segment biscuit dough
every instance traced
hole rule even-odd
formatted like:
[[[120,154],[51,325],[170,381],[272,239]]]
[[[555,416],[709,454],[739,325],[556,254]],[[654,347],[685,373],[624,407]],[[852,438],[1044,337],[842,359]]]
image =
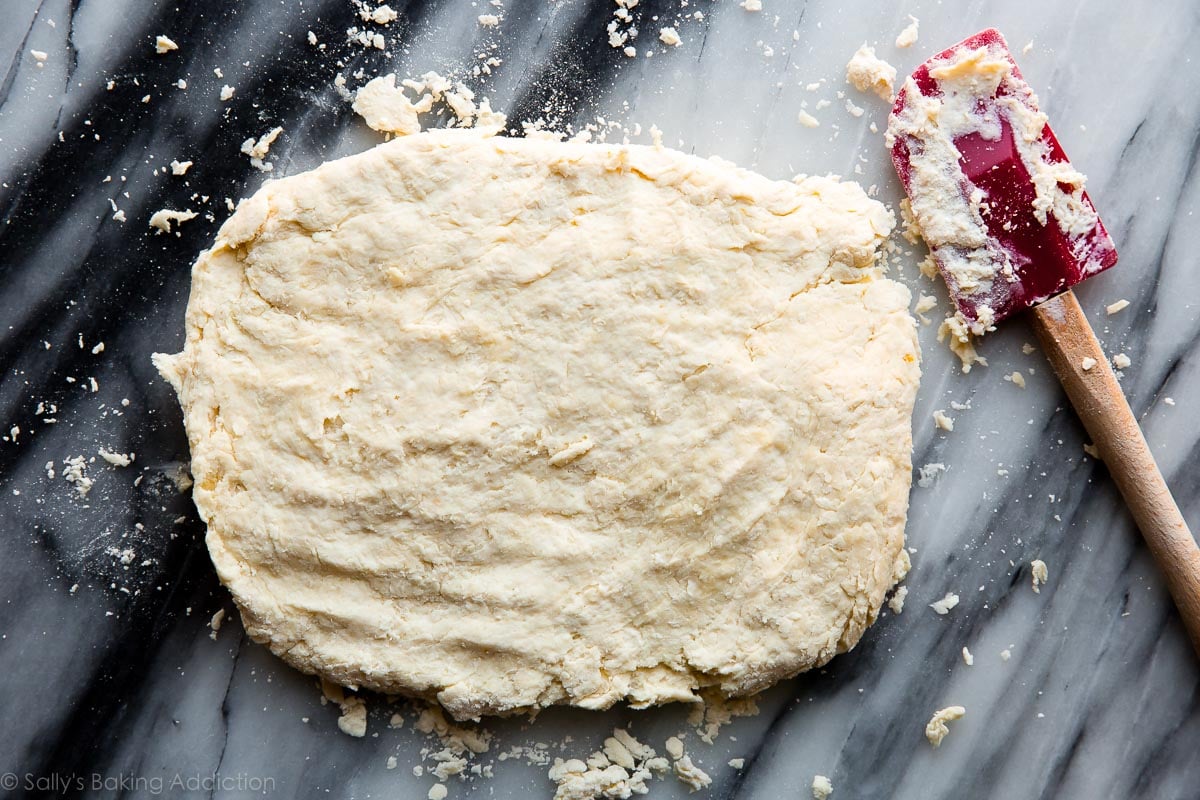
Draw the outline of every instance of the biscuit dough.
[[[181,397],[191,449],[196,499],[217,573],[234,595],[248,633],[291,664],[345,685],[436,698],[457,719],[563,703],[592,708],[696,700],[702,687],[749,694],[852,648],[909,562],[902,546],[910,477],[911,413],[920,372],[908,289],[881,276],[874,257],[893,220],[856,185],[820,177],[776,182],[729,165],[660,148],[488,137],[467,130],[414,134],[266,186],[239,206],[194,266],[183,353],[154,359]]]

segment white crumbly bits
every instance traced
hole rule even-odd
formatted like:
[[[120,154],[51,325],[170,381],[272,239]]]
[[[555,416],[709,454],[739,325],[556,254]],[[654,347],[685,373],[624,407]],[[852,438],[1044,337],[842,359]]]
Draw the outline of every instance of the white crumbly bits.
[[[340,704],[341,712],[337,722],[338,728],[344,733],[352,737],[361,738],[365,736],[367,729],[367,708],[365,700],[359,697],[350,696],[345,698]]]
[[[1085,357],[1081,360],[1080,367],[1084,372],[1091,371],[1098,363],[1096,359],[1091,357]]]
[[[128,467],[134,460],[132,453],[128,454],[113,452],[102,448],[98,450],[98,455],[105,461],[111,465],[119,467]]]
[[[670,768],[667,759],[658,756],[653,748],[639,741],[623,729],[617,729],[604,742],[603,750],[595,752],[585,760],[555,758],[548,775],[556,784],[555,800],[592,800],[596,798],[627,798],[634,794],[648,793],[647,781],[666,772]]]
[[[915,313],[919,315],[923,314],[935,308],[937,304],[937,300],[936,296],[921,294],[914,308]]]
[[[181,211],[169,209],[161,209],[153,214],[148,222],[149,226],[156,229],[160,233],[171,233],[173,222],[177,227],[199,215],[190,209]]]
[[[313,46],[317,46],[319,42],[318,38],[313,30],[309,30],[307,33],[307,40],[309,44]]]
[[[743,0],[739,4],[746,12],[761,12],[763,7],[761,0]]]
[[[210,620],[209,626],[211,630],[210,639],[215,641],[222,626],[226,613],[225,609],[221,608],[216,611]]]
[[[948,416],[942,408],[934,411],[932,416],[936,427],[951,433],[954,429],[953,419]]]
[[[428,800],[445,800],[448,795],[448,789],[444,783],[437,783],[430,787],[427,796]]]
[[[273,143],[283,131],[283,127],[276,127],[256,139],[252,137],[245,140],[241,146],[241,152],[249,156],[251,165],[262,172],[271,172],[275,166],[264,161]]]
[[[895,41],[896,48],[906,48],[911,46],[917,41],[919,33],[919,21],[915,16],[909,15],[910,23],[898,35]]]
[[[1099,450],[1094,444],[1088,443],[1084,443],[1082,446],[1083,451],[1089,456],[1098,460],[1102,460]]]
[[[93,485],[93,480],[86,475],[87,461],[81,454],[63,459],[62,473],[65,480],[74,486],[80,496],[86,496],[89,492]],[[48,463],[47,470],[48,474],[52,473],[52,468]]]
[[[964,374],[968,373],[976,363],[987,367],[987,359],[976,352],[974,345],[974,334],[969,323],[957,312],[945,318],[937,330],[937,341],[947,340],[949,349],[960,359],[961,367]],[[932,257],[925,260],[932,264]]]
[[[742,770],[745,766],[745,759],[740,757],[730,759],[727,763],[730,767],[737,770]]]
[[[711,785],[711,777],[703,770],[694,764],[689,754],[685,753],[682,741],[677,737],[670,737],[666,740],[665,747],[668,754],[673,760],[673,770],[678,780],[688,786],[691,791],[696,791]]]
[[[1037,348],[1028,342],[1022,344],[1021,350],[1024,355],[1028,356],[1035,352]]]
[[[500,19],[497,15],[489,14],[478,15],[477,20],[480,26],[488,28],[494,28],[500,25]]]
[[[1010,374],[1005,376],[1005,380],[1009,381],[1019,388],[1023,389],[1026,388],[1026,383],[1024,375],[1018,371],[1015,371]]]
[[[959,604],[960,600],[959,596],[954,593],[947,593],[943,598],[929,605],[929,607],[940,615],[946,615]]]
[[[31,55],[40,67],[48,60],[48,53],[34,49],[29,51]]]
[[[864,42],[846,65],[846,80],[858,90],[864,92],[873,92],[882,99],[890,102],[893,96],[895,79],[897,72],[895,67],[876,56],[875,50]]]
[[[389,5],[384,4],[379,6],[369,13],[364,19],[379,25],[387,25],[396,20],[399,16],[398,12]]]
[[[973,655],[968,648],[964,646],[961,651],[963,663],[967,666],[973,666],[974,662],[974,658]]]
[[[817,128],[820,124],[818,119],[808,112],[802,109],[798,113],[798,120],[801,125],[808,128]]]
[[[1130,302],[1124,299],[1119,300],[1106,306],[1106,311],[1107,315],[1115,315],[1129,306]]]
[[[896,588],[888,602],[889,608],[896,614],[902,614],[908,591],[908,587],[903,585]]]
[[[659,36],[659,40],[664,44],[668,46],[677,47],[681,45],[681,40],[677,30],[673,27],[668,26],[660,29]]]
[[[811,785],[812,797],[816,800],[827,800],[833,792],[833,785],[831,781],[827,776],[821,775],[815,775]]]
[[[396,76],[394,73],[372,79],[354,94],[353,108],[372,129],[392,135],[409,135],[421,131],[419,114],[431,111],[434,100],[431,94],[424,95],[417,103],[412,102],[405,93],[403,88],[396,85]]]
[[[177,176],[182,176],[186,174],[189,168],[193,166],[193,161],[184,161],[172,160],[170,163],[171,174]]]
[[[1000,656],[1001,660],[1006,662],[1010,660],[1012,656],[1012,654],[1010,650],[1006,648],[1000,652]]]
[[[223,85],[220,91],[219,97],[221,101],[227,101],[233,98],[235,91],[234,87],[227,85]]]
[[[1040,559],[1036,559],[1030,562],[1031,571],[1030,569],[1032,589],[1036,593],[1040,593],[1040,586],[1046,583],[1048,579],[1048,568],[1046,563]]]
[[[946,470],[945,464],[940,462],[932,462],[921,466],[918,470],[918,478],[917,483],[920,488],[927,488],[933,485],[936,481],[938,476]]]
[[[1113,357],[1112,362],[1115,368],[1120,369],[1128,368],[1132,363],[1132,361],[1128,355],[1124,353],[1119,353]]]
[[[155,49],[158,54],[163,54],[180,49],[177,44],[165,35],[158,35],[155,40]]]
[[[938,748],[950,731],[946,723],[962,718],[965,714],[965,708],[961,706],[950,706],[937,711],[926,725],[925,734],[927,739],[933,747]]]

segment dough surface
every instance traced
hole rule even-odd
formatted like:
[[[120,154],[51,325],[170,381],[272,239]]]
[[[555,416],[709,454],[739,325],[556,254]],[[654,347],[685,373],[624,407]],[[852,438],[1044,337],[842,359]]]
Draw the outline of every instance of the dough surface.
[[[485,137],[465,130],[416,134],[266,185],[238,208],[194,266],[184,352],[154,360],[179,393],[191,449],[195,499],[217,571],[239,605],[247,632],[297,668],[348,685],[435,698],[458,719],[561,703],[601,709],[625,698],[635,706],[696,698],[701,686],[736,695],[754,692],[853,647],[909,563],[902,545],[910,479],[911,413],[920,372],[907,288],[880,276],[874,251],[892,225],[891,215],[855,185],[817,177],[784,182],[662,148]]]

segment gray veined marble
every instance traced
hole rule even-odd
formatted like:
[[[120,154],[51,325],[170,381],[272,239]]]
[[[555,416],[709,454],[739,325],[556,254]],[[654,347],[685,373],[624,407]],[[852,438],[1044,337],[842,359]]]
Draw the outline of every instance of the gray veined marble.
[[[206,623],[231,601],[212,576],[196,514],[171,479],[187,456],[177,407],[147,356],[179,345],[190,263],[226,214],[224,200],[249,193],[264,179],[238,151],[242,139],[284,126],[271,155],[278,176],[375,144],[331,86],[336,73],[461,69],[491,55],[504,63],[471,83],[511,117],[579,126],[598,117],[661,128],[666,144],[751,166],[773,177],[834,172],[873,186],[892,205],[899,192],[878,133],[887,109],[843,85],[842,65],[864,39],[905,72],[927,54],[990,24],[1006,32],[1032,82],[1120,248],[1121,264],[1078,290],[1107,350],[1132,357],[1122,383],[1186,515],[1200,529],[1200,225],[1200,147],[1200,6],[1193,2],[850,2],[770,0],[755,14],[728,0],[645,0],[635,9],[637,58],[606,46],[610,0],[506,0],[500,36],[478,26],[482,0],[400,0],[386,53],[346,44],[345,29],[360,23],[349,0],[152,3],[148,0],[6,0],[0,30],[0,428],[21,430],[0,443],[0,787],[10,796],[61,796],[64,779],[76,795],[146,797],[173,777],[244,780],[170,792],[179,796],[251,797],[246,780],[271,778],[267,796],[424,798],[434,779],[411,772],[429,743],[410,729],[390,730],[386,703],[373,697],[367,739],[344,736],[314,684],[245,639],[234,614],[213,642]],[[735,720],[712,747],[688,737],[689,752],[714,778],[700,798],[805,798],[814,773],[831,776],[837,798],[1200,798],[1200,670],[1152,564],[1101,465],[1082,454],[1083,433],[1039,353],[1021,353],[1032,331],[1016,318],[982,345],[991,366],[963,375],[929,326],[921,329],[926,371],[915,417],[914,465],[946,465],[930,486],[913,488],[908,534],[915,552],[904,614],[886,612],[853,653],[763,694],[760,715]],[[515,745],[552,742],[552,755],[585,756],[618,724],[657,746],[683,726],[685,708],[598,713],[552,710],[536,719],[491,722],[493,779],[449,780],[449,797],[550,797],[546,768],[497,757]],[[133,467],[87,466],[96,484],[85,499],[62,479],[63,459],[102,448],[138,454]],[[945,290],[917,276],[918,253],[898,239],[894,274],[946,306]],[[968,709],[939,750],[927,745],[922,730],[933,710],[952,703]],[[151,236],[146,219],[162,206],[202,211],[178,236]],[[891,44],[911,13],[920,19],[920,41],[904,52]],[[1047,561],[1051,579],[1038,595],[1030,589],[1029,560]],[[670,778],[652,785],[653,797],[685,797],[687,789]],[[962,602],[944,617],[927,606],[952,590]],[[662,24],[678,28],[683,45],[669,49],[656,41]],[[183,178],[155,172],[175,158],[196,163]],[[151,42],[165,32],[181,49],[159,57]],[[952,434],[933,428],[935,408],[955,418]],[[796,123],[801,107],[821,120],[816,130]],[[1027,376],[1024,391],[1002,378],[1017,369]],[[1131,306],[1109,317],[1103,307],[1123,297]],[[852,117],[839,91],[867,111]],[[232,101],[217,99],[223,84],[237,89]],[[306,43],[311,29],[327,49]]]

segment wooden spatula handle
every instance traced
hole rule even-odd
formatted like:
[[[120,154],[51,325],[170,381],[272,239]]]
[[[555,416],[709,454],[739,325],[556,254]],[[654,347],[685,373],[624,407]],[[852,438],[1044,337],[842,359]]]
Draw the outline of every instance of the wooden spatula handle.
[[[1196,651],[1200,654],[1200,549],[1175,503],[1106,357],[1072,291],[1067,291],[1032,308],[1035,329],[1052,366],[1126,502],[1163,575]]]

